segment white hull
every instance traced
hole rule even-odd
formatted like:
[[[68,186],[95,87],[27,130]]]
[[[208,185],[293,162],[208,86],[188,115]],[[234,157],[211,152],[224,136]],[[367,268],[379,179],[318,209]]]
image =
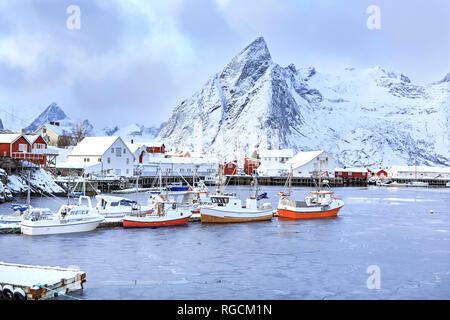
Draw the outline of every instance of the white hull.
[[[20,223],[22,220],[22,216],[10,216],[6,215],[4,216],[0,216],[0,223]]]
[[[200,208],[201,215],[207,215],[216,217],[220,218],[243,219],[262,218],[272,214],[272,209],[260,210],[249,209],[243,208],[240,210],[231,210],[223,209],[219,207],[211,207],[205,206]]]
[[[62,234],[84,232],[94,231],[103,220],[103,218],[97,218],[92,220],[82,221],[78,221],[63,223],[59,220],[43,221],[39,221],[35,222],[31,221],[22,221],[21,228],[21,232],[26,235],[41,235]]]

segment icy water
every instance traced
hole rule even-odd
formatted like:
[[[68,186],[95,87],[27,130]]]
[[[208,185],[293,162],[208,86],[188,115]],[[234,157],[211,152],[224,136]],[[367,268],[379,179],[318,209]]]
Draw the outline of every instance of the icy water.
[[[275,218],[270,222],[217,225],[190,223],[185,226],[154,229],[100,229],[90,233],[46,236],[0,235],[0,260],[5,262],[66,267],[75,265],[88,274],[84,292],[75,296],[84,299],[450,299],[450,189],[414,188],[370,188],[334,188],[335,193],[346,202],[338,218],[303,221],[282,221]],[[380,272],[380,289],[368,289],[367,280],[370,275],[366,271],[370,265],[378,265]],[[44,198],[33,198],[32,205],[56,208],[60,205],[53,200]],[[268,192],[272,205],[276,208],[278,187],[266,187],[262,191]],[[300,199],[306,195],[310,188],[294,188],[293,194]],[[239,193],[243,199],[249,194],[245,186],[227,188]],[[0,213],[9,212],[9,203],[0,205]],[[140,194],[139,198],[144,200],[147,194]],[[127,195],[134,199],[135,195]]]

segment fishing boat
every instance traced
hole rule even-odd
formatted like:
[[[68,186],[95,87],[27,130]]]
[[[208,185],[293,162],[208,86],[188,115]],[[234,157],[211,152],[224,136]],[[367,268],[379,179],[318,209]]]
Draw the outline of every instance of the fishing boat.
[[[406,187],[409,186],[405,183],[396,182],[394,181],[387,185],[389,187]]]
[[[180,182],[174,182],[176,183],[172,183],[167,186],[168,191],[188,191],[190,187],[189,186],[185,186]]]
[[[20,223],[22,220],[24,213],[28,210],[29,206],[25,205],[17,204],[11,204],[10,209],[14,210],[12,214],[5,215],[1,215],[0,218],[0,223]]]
[[[409,183],[408,182],[407,187],[427,187],[430,185],[426,182],[418,181],[413,181]]]
[[[289,189],[287,193],[283,191],[278,194],[280,197],[277,210],[277,216],[282,218],[293,219],[314,219],[319,218],[334,217],[338,215],[339,210],[343,207],[344,203],[343,201],[334,196],[334,192],[330,191],[327,187],[324,188],[321,183],[321,171],[319,171],[319,181],[316,187],[316,190],[310,192],[310,196],[305,197],[305,201],[298,201],[290,199],[292,190],[291,185],[292,170],[291,168],[287,182],[289,185]]]
[[[80,196],[76,205],[65,204],[61,206],[57,213],[53,213],[49,208],[34,208],[26,212],[21,223],[21,232],[26,235],[40,235],[61,234],[83,232],[94,231],[100,223],[104,220],[104,217],[93,210],[90,198],[86,196]]]
[[[133,214],[127,215],[123,218],[123,228],[153,228],[167,226],[178,226],[186,224],[189,220],[192,214],[191,212],[191,208],[188,204],[179,203],[168,198],[168,194],[164,195],[162,186],[161,167],[159,169],[159,180],[160,194],[152,194],[149,199],[147,205],[152,207],[151,213],[135,212]]]
[[[265,203],[261,206],[259,206],[258,201],[268,197],[266,192],[258,196],[258,186],[257,173],[254,176],[254,194],[246,199],[245,207],[242,204],[242,200],[235,195],[237,194],[225,194],[223,191],[223,184],[220,182],[220,189],[218,193],[214,195],[211,195],[211,205],[201,205],[200,207],[201,223],[230,223],[245,222],[266,221],[271,220],[273,215],[270,203]],[[222,165],[219,168],[219,174],[222,174]],[[220,175],[219,182],[223,181]]]
[[[138,213],[149,214],[154,208],[146,205],[142,206],[137,203],[137,201],[122,197],[102,195],[98,195],[95,197],[97,201],[95,208],[96,211],[107,219],[118,219],[122,218],[127,215]]]
[[[151,214],[142,214],[128,215],[123,218],[123,227],[128,228],[156,227],[171,226],[177,226],[186,224],[189,220],[192,214],[189,205],[182,204],[167,200],[161,195],[155,195],[154,200],[155,204]]]

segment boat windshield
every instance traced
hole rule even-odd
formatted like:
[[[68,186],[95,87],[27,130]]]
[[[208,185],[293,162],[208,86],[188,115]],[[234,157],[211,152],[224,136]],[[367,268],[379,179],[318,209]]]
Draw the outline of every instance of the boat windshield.
[[[46,220],[52,219],[54,216],[54,214],[48,209],[35,209],[30,212],[25,214],[24,219],[33,221]]]
[[[227,204],[229,202],[229,198],[227,197],[211,197],[211,199],[212,203],[225,204]]]

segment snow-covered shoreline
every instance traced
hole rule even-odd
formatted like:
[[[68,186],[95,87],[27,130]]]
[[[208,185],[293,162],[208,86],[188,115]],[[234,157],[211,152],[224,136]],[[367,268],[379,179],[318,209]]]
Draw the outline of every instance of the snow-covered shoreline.
[[[4,169],[0,169],[0,201],[12,201],[14,196],[23,194],[28,191],[28,177],[25,177],[25,173],[8,175]],[[30,182],[32,195],[37,195],[41,193],[59,195],[65,194],[65,190],[56,183],[51,173],[41,168],[36,168],[32,171]]]

